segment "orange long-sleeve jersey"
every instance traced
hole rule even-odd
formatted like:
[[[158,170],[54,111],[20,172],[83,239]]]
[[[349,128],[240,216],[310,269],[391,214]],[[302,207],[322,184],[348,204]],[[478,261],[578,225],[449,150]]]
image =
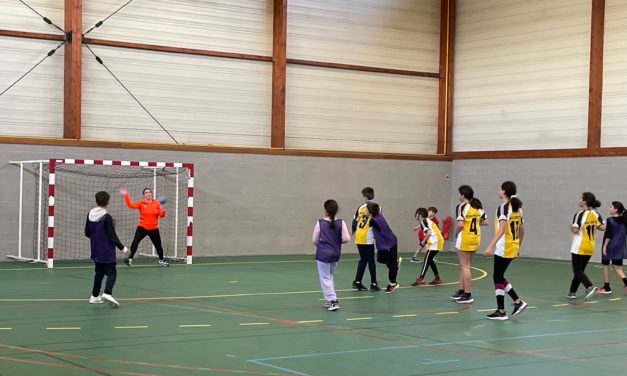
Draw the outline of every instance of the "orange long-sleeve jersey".
[[[143,199],[138,201],[132,202],[129,195],[125,193],[124,199],[127,206],[132,209],[138,209],[140,213],[140,217],[137,225],[147,230],[153,230],[158,228],[158,219],[165,216],[165,212],[162,207],[158,200],[153,200],[149,202]]]

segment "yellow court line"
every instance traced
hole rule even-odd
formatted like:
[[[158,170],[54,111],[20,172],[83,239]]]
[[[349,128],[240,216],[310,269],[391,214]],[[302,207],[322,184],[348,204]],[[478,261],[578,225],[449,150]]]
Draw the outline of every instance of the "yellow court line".
[[[81,330],[81,328],[79,327],[46,327],[46,330]]]
[[[350,321],[355,321],[366,320],[370,320],[373,318],[371,317],[357,317],[355,318],[348,318],[345,320]]]
[[[437,312],[434,314],[439,315],[444,315],[453,314],[457,314],[460,312],[456,311],[449,311],[447,312]]]
[[[136,326],[115,326],[114,329],[142,329],[149,328],[149,326],[142,325],[138,325]]]
[[[14,328],[8,327],[0,327],[0,330],[11,330]]]
[[[399,315],[394,315],[391,317],[396,318],[400,318],[411,317],[415,317],[418,315],[416,314],[401,314]]]
[[[238,325],[243,326],[252,326],[265,325],[269,325],[269,323],[267,322],[260,322],[254,323],[254,322],[252,323],[241,323]]]
[[[297,321],[297,323],[305,324],[306,323],[316,323],[325,322],[322,320],[306,320],[302,321]]]
[[[615,301],[623,299],[621,298],[611,298],[613,299],[609,299],[609,301]]]
[[[180,328],[190,328],[205,327],[209,327],[212,325],[208,324],[182,324],[177,326]]]
[[[495,310],[493,309],[479,309],[481,310],[477,310],[477,312],[490,312]]]
[[[600,302],[598,301],[588,301],[583,303],[587,304],[594,304]]]
[[[571,305],[567,303],[563,303],[561,304],[554,304],[553,307],[560,307],[569,306]]]

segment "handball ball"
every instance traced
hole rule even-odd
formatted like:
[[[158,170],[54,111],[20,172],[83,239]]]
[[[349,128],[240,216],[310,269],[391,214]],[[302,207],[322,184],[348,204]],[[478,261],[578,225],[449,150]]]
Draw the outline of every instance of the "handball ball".
[[[157,198],[158,201],[162,204],[166,204],[168,201],[167,196],[163,195],[159,195]]]

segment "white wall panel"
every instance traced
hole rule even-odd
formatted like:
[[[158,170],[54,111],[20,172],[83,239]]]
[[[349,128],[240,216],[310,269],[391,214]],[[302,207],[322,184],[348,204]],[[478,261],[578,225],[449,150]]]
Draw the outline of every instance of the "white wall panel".
[[[363,72],[288,65],[287,74],[286,125],[286,147],[291,148],[379,152],[420,153],[435,153],[437,137],[437,116],[438,80],[427,78],[379,74]]]
[[[22,3],[17,0],[0,0],[0,29],[47,33],[56,34],[63,34],[53,26],[48,24],[38,15]],[[42,15],[49,18],[56,25],[63,29],[64,27],[64,0],[30,0],[25,2]]]
[[[438,72],[439,44],[440,0],[315,0],[288,0],[288,30],[287,53],[288,58],[315,60],[342,63],[434,72]]]
[[[179,142],[191,144],[220,144],[240,146],[270,146],[271,64],[266,62],[215,58],[200,56],[162,53],[97,46],[92,46],[94,50],[111,70],[150,111]],[[83,139],[172,142],[166,134],[93,57],[91,53],[84,48],[82,113],[83,117]]]
[[[601,143],[603,147],[627,147],[627,0],[606,0],[604,50],[604,68],[602,108],[602,122]]]
[[[63,46],[53,56],[49,57],[29,74],[0,97],[0,135],[58,137],[63,136]],[[0,92],[2,92],[47,55],[49,51],[55,48],[60,42],[6,37],[0,37]]]
[[[272,55],[272,0],[212,0],[208,1],[186,0],[151,0],[149,1],[134,1],[88,35],[89,37],[141,43],[254,54]],[[83,28],[85,32],[99,21],[104,19],[126,2],[117,0],[84,1]]]
[[[587,145],[587,119],[591,2],[587,0],[459,0],[457,14],[454,77],[453,151],[580,148]]]

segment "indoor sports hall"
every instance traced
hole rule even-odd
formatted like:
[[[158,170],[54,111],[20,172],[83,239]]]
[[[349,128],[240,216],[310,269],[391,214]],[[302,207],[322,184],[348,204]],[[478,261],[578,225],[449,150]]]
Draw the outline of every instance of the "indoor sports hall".
[[[131,376],[220,375],[315,376],[338,375],[571,375],[622,374],[627,367],[627,280],[622,273],[627,229],[625,170],[627,148],[627,0],[0,0],[0,323],[0,375],[126,375]]]

